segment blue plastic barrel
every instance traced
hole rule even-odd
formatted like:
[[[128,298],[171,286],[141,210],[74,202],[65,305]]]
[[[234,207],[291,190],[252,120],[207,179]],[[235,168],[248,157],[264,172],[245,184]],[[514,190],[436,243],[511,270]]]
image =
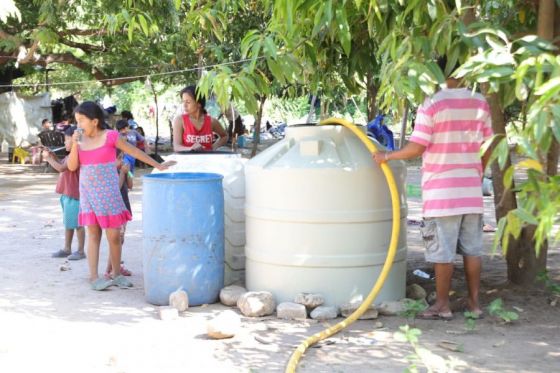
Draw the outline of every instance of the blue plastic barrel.
[[[145,294],[147,302],[157,305],[168,305],[169,295],[179,289],[185,290],[189,297],[189,304],[194,306],[216,302],[224,282],[224,201],[222,183],[222,175],[210,173],[160,173],[143,176],[143,267]]]

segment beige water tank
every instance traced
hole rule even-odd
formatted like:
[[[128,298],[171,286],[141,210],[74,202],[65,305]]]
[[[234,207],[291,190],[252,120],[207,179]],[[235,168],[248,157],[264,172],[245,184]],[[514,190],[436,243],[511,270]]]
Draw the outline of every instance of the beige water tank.
[[[224,234],[225,238],[224,249],[224,284],[244,283],[245,273],[245,257],[244,253],[245,239],[245,216],[244,212],[245,196],[245,189],[244,166],[247,160],[243,158],[238,154],[218,153],[213,154],[201,153],[191,153],[189,154],[173,154],[165,157],[166,160],[173,160],[178,163],[164,172],[168,173],[179,172],[211,172],[223,175],[222,183],[224,194]],[[153,173],[162,172],[154,169]]]
[[[366,298],[379,275],[389,246],[392,224],[392,209],[388,186],[380,168],[373,160],[365,145],[345,127],[333,125],[288,127],[285,138],[248,162],[245,167],[246,203],[245,207],[246,221],[246,285],[249,290],[267,290],[275,295],[277,302],[292,301],[297,294],[303,292],[322,293],[328,306]],[[389,162],[399,188],[402,218],[398,249],[389,277],[375,302],[402,299],[405,295],[406,265],[406,200],[403,188],[407,172],[403,161]]]

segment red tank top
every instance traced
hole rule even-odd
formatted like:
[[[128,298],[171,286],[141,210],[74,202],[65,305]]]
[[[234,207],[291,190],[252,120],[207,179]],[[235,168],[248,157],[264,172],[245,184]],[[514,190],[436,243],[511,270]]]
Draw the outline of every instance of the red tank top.
[[[212,151],[213,136],[211,119],[210,115],[205,115],[204,118],[203,124],[200,130],[197,130],[191,121],[188,114],[182,114],[183,124],[183,132],[182,141],[184,146],[192,147],[195,143],[199,143],[203,148],[205,150]]]

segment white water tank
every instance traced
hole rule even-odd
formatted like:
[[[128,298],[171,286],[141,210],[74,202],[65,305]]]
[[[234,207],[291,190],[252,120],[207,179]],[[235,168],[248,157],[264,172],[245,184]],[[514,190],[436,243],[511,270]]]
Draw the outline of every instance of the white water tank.
[[[274,293],[277,302],[292,301],[299,292],[322,293],[326,305],[336,305],[365,298],[375,283],[386,257],[392,228],[392,206],[388,187],[382,172],[363,143],[345,127],[336,125],[287,127],[284,139],[250,160],[245,166],[246,202],[245,208],[246,220],[246,285],[249,290],[265,290]],[[406,199],[404,192],[406,173],[404,162],[396,161],[389,164],[394,173],[399,190],[401,207],[401,228],[397,252],[390,275],[375,302],[403,299],[405,295],[406,269]]]
[[[244,212],[245,194],[244,166],[247,160],[243,158],[238,154],[222,153],[209,154],[205,153],[192,153],[190,154],[174,154],[165,157],[165,161],[174,160],[178,163],[164,172],[211,172],[223,175],[224,207],[224,234],[225,238],[224,251],[224,284],[243,283],[245,275],[245,257],[244,253],[245,239],[245,216]],[[154,168],[153,173],[161,172]],[[197,222],[184,222],[188,224]]]

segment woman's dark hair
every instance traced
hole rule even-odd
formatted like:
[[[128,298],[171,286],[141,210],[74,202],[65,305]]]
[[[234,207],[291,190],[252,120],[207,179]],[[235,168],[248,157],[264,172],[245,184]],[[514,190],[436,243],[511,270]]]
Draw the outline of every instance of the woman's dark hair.
[[[195,85],[191,85],[186,87],[180,91],[180,97],[182,98],[183,94],[187,94],[194,98],[196,102],[200,104],[203,113],[206,114],[207,112],[205,109],[206,98],[204,96],[200,95],[200,97],[197,97],[197,88]]]
[[[122,111],[121,113],[121,117],[127,119],[134,119],[133,114],[129,111]]]
[[[97,125],[98,129],[103,129],[105,114],[103,109],[99,105],[94,102],[90,101],[86,101],[76,107],[74,111],[74,115],[79,114],[86,116],[88,119],[92,120],[97,119],[98,121]]]

